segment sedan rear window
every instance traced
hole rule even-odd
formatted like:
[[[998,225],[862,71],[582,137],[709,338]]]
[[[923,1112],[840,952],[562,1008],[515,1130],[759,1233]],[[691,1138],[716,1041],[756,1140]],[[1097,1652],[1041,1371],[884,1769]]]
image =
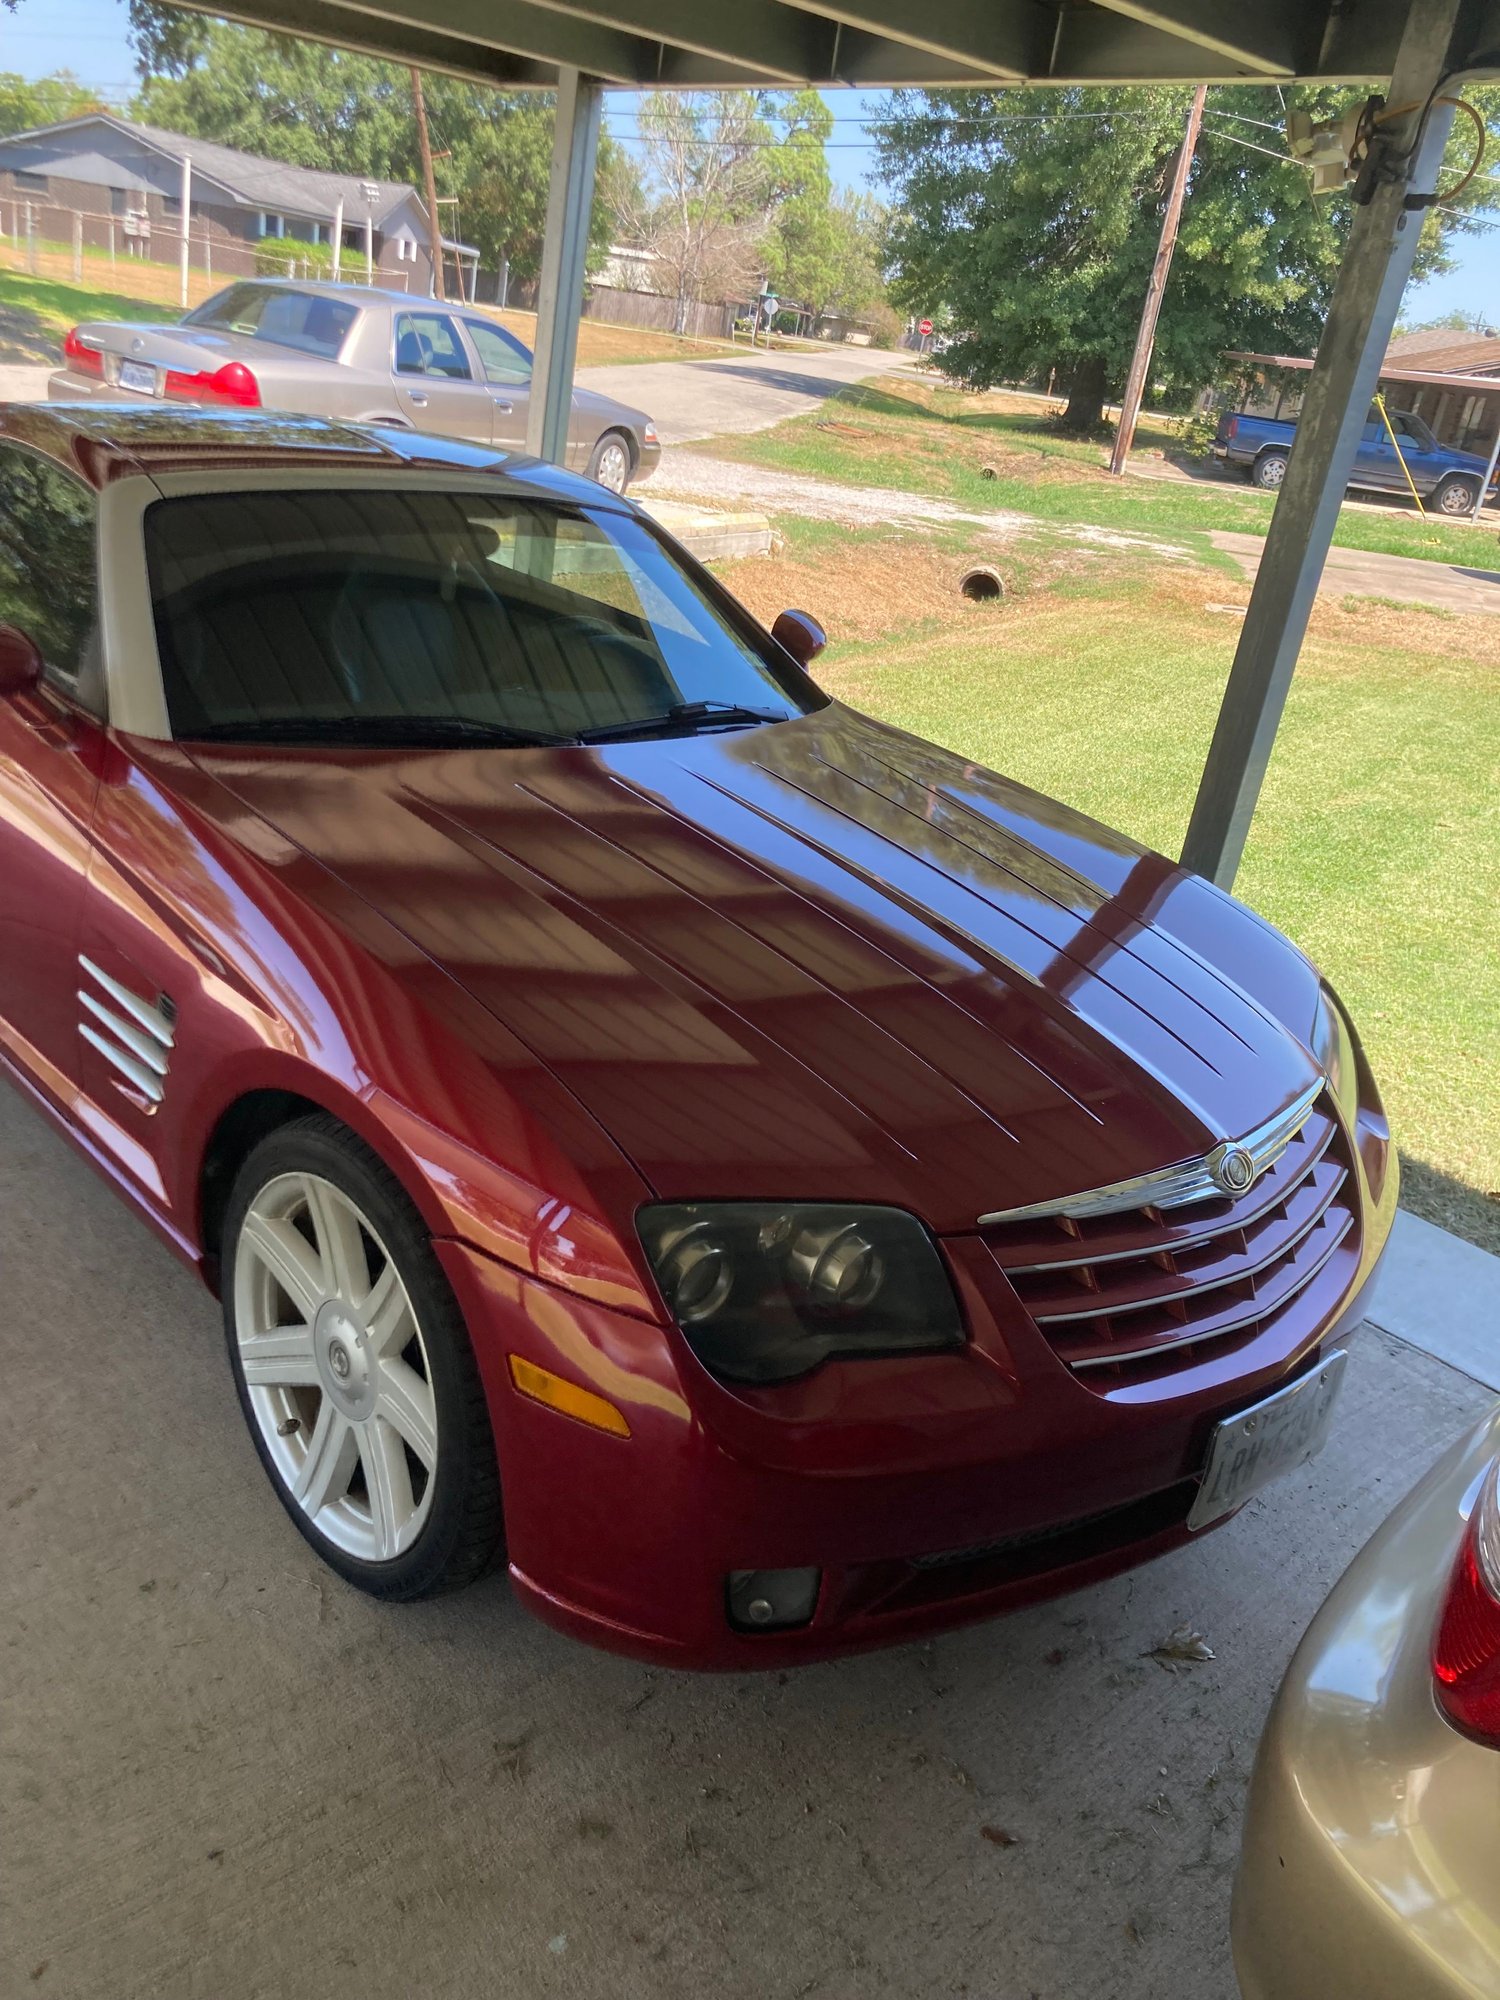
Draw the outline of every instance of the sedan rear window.
[[[271,285],[240,284],[232,286],[184,317],[182,324],[209,327],[336,360],[359,309],[346,301]]]
[[[729,599],[690,575],[648,527],[633,516],[488,494],[381,485],[350,489],[284,488],[158,501],[146,516],[146,549],[168,709],[175,736],[199,740],[428,744],[459,741],[572,742],[776,722],[822,704],[816,689]]]

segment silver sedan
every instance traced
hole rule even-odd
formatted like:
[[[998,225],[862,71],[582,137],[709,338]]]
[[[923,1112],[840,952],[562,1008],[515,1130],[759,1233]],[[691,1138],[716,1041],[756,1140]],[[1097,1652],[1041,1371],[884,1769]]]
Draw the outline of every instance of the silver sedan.
[[[64,343],[64,366],[49,379],[49,398],[261,407],[405,427],[509,450],[524,450],[531,391],[532,354],[510,332],[479,311],[360,286],[256,280],[234,283],[174,324],[91,322],[74,327]],[[617,493],[655,470],[661,450],[655,427],[644,413],[588,390],[575,389],[566,462]]]
[[[1266,1725],[1252,1782],[1233,1912],[1234,1959],[1244,2000],[1493,2000],[1500,1990],[1500,1412],[1495,1413],[1440,1461],[1353,1562],[1313,1621],[1297,1652]]]

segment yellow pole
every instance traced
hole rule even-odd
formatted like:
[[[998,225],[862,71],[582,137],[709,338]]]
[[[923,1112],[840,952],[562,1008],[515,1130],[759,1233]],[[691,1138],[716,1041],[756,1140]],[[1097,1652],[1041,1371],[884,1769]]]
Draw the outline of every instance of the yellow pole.
[[[1383,393],[1377,392],[1374,398],[1375,406],[1379,411],[1419,514],[1425,519],[1425,509],[1412,479],[1386,408]]]

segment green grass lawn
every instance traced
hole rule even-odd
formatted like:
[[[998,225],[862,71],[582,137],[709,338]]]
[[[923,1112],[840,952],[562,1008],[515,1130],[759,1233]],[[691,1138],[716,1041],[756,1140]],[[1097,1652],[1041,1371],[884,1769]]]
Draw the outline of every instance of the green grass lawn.
[[[86,320],[176,321],[179,309],[111,290],[82,286],[0,269],[0,362],[61,365],[61,339],[71,326]]]
[[[1320,606],[1298,670],[1237,890],[1312,954],[1358,1019],[1407,1164],[1407,1205],[1497,1251],[1500,1244],[1500,938],[1500,620],[1435,615],[1405,605],[1394,627],[1378,605]],[[1036,573],[1000,605],[939,612],[882,636],[835,643],[817,664],[821,682],[857,705],[1058,797],[1170,854],[1178,851],[1240,626],[1203,608],[1223,592],[1213,575],[1110,566],[1045,583]],[[754,604],[817,599],[816,567],[827,565],[829,596],[858,605],[861,561],[874,588],[896,560],[891,547],[846,551],[794,529],[785,558],[770,560],[744,593]]]
[[[1108,476],[1100,444],[1060,437],[1049,417],[1007,398],[887,381],[852,385],[811,413],[751,435],[717,438],[695,448],[726,457],[841,482],[894,487],[942,497],[971,510],[1014,510],[1058,523],[1077,523],[1171,539],[1216,528],[1265,535],[1275,499],[1246,485]],[[1374,510],[1345,507],[1334,539],[1341,547],[1489,567],[1495,556],[1494,538],[1483,531],[1439,523],[1393,506]],[[1140,443],[1163,445],[1170,434],[1143,426]]]

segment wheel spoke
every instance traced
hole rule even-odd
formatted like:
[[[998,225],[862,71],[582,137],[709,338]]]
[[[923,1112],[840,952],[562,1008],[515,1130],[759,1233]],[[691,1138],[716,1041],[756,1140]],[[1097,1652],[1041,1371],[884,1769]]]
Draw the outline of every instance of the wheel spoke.
[[[380,1275],[359,1307],[359,1315],[365,1327],[370,1352],[376,1357],[398,1356],[416,1331],[416,1323],[409,1299],[393,1260],[388,1258]]]
[[[358,1454],[364,1469],[378,1559],[390,1559],[400,1552],[403,1537],[415,1511],[410,1471],[399,1435],[379,1414],[358,1428]]]
[[[327,1294],[319,1258],[303,1236],[290,1222],[267,1217],[252,1210],[246,1217],[240,1235],[240,1252],[248,1251],[265,1266],[305,1319],[311,1321]]]
[[[380,1361],[378,1378],[377,1417],[383,1418],[399,1433],[430,1473],[435,1467],[437,1455],[437,1432],[435,1402],[431,1385],[404,1360],[397,1357]]]
[[[306,1325],[278,1329],[240,1340],[239,1356],[245,1380],[250,1386],[291,1387],[316,1387],[319,1380],[314,1353],[312,1329]]]
[[[339,1296],[351,1304],[365,1297],[370,1288],[367,1258],[357,1216],[339,1193],[326,1182],[309,1175],[304,1180],[305,1197],[312,1218],[325,1275],[325,1296]]]
[[[344,1497],[360,1456],[357,1438],[353,1427],[325,1395],[322,1400],[307,1451],[293,1486],[293,1495],[310,1516],[316,1516],[323,1507]]]

